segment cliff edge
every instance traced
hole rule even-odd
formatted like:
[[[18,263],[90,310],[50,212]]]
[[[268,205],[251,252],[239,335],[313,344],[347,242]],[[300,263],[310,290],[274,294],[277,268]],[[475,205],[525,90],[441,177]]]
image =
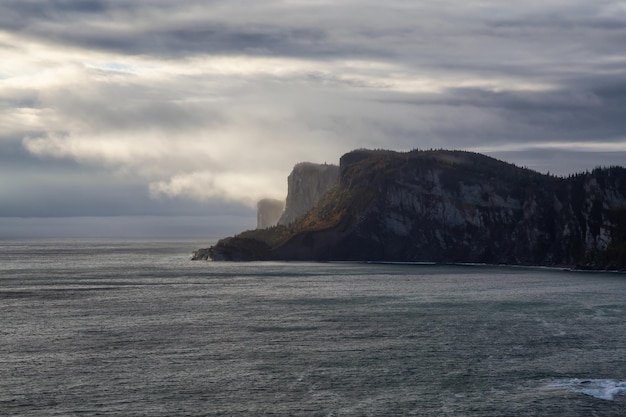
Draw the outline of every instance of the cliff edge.
[[[202,253],[214,260],[317,260],[467,262],[499,264],[562,266],[596,269],[626,269],[626,169],[618,167],[598,169],[564,178],[542,174],[475,153],[460,151],[414,151],[403,153],[388,151],[356,150],[341,157],[336,185],[328,189],[311,209],[297,217],[268,229],[244,232],[235,237],[222,240]]]

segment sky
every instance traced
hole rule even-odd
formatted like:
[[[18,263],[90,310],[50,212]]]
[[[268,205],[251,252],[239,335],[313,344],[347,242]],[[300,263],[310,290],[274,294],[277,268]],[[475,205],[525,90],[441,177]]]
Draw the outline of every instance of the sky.
[[[255,202],[263,197],[285,198],[288,174],[298,161],[337,163],[342,154],[359,147],[399,150],[442,148],[475,151],[539,171],[563,175],[609,165],[625,165],[626,145],[626,1],[598,0],[529,0],[522,2],[479,0],[274,0],[1,0],[0,11],[0,238],[72,236],[223,237],[255,226]]]

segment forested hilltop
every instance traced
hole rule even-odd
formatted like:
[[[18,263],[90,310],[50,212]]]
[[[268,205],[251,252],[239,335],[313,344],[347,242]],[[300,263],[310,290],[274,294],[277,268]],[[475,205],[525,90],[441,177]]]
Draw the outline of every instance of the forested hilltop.
[[[380,150],[357,150],[341,156],[338,183],[320,197],[312,209],[289,224],[245,232],[219,241],[214,247],[198,251],[195,257],[217,260],[317,260],[463,262],[499,264],[558,266],[600,269],[626,269],[626,169],[622,167],[599,168],[565,178],[543,174],[476,153],[442,150],[399,152]]]

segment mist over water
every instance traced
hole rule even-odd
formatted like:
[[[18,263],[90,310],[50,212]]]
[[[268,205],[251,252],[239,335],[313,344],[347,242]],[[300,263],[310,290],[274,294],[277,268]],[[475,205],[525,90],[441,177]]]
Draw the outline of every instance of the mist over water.
[[[107,415],[163,416],[259,415],[574,416],[624,416],[626,401],[626,276],[618,274],[569,272],[544,269],[476,266],[388,265],[342,263],[213,263],[189,261],[189,251],[203,245],[193,242],[40,241],[0,244],[0,416]]]

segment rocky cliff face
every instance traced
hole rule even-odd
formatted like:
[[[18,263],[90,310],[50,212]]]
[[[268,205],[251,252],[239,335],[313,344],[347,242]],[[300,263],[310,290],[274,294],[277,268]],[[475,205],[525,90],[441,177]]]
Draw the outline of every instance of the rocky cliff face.
[[[565,179],[544,175],[478,154],[455,151],[415,151],[408,153],[360,150],[341,157],[339,186],[329,190],[308,213],[293,220],[290,226],[278,226],[263,234],[245,233],[226,244],[221,242],[210,250],[214,259],[241,259],[242,247],[246,250],[245,259],[354,260],[395,261],[476,262],[498,264],[551,265],[619,269],[626,269],[626,168],[599,169]],[[250,241],[255,242],[253,249],[248,250]]]
[[[285,210],[278,222],[281,225],[287,225],[292,223],[300,217],[305,215],[312,208],[317,204],[321,196],[338,183],[339,177],[339,167],[335,165],[323,164],[317,164],[305,162],[296,165],[291,173],[288,177],[288,192]]]
[[[362,213],[361,224],[347,235],[347,246],[360,245],[369,250],[368,258],[396,260],[417,260],[447,262],[477,262],[538,265],[573,265],[586,262],[597,254],[606,251],[613,241],[615,225],[610,214],[626,207],[626,176],[623,170],[599,170],[567,180],[541,175],[530,171],[512,167],[479,155],[460,153],[433,154],[434,159],[429,161],[409,160],[401,163],[402,167],[393,168],[393,163],[387,165],[393,172],[376,181],[378,194]],[[355,255],[348,250],[344,256],[351,257]]]

